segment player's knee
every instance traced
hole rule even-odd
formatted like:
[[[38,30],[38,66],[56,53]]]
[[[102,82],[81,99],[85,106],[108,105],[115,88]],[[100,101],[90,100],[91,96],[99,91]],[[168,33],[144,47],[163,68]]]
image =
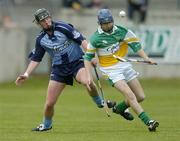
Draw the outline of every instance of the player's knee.
[[[79,83],[85,86],[87,85],[87,81],[86,80],[82,80],[80,81],[79,82]]]
[[[137,101],[136,96],[133,94],[129,94],[128,98],[127,99],[130,103],[134,103],[134,101]]]
[[[88,83],[87,79],[84,77],[80,77],[82,78],[78,78],[77,80],[80,84],[85,85]]]
[[[94,86],[93,82],[91,80],[90,85],[88,81],[89,80],[83,79],[80,81],[81,84],[85,86],[89,85],[90,88],[93,88]]]
[[[142,96],[139,96],[137,100],[139,101],[137,102],[141,102],[145,100],[145,95],[140,95]]]

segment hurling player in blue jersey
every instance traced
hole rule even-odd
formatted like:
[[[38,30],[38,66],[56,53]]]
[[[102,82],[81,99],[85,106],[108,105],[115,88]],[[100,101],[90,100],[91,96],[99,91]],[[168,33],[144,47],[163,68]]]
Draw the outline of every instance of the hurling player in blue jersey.
[[[104,106],[104,102],[98,94],[95,84],[93,82],[89,84],[87,79],[87,75],[82,58],[84,54],[80,46],[82,46],[86,51],[87,46],[87,42],[80,32],[79,32],[70,24],[61,21],[57,22],[53,21],[49,12],[46,9],[42,8],[36,11],[34,15],[35,19],[34,21],[42,28],[42,30],[36,40],[35,50],[30,55],[31,60],[24,74],[19,76],[16,81],[16,85],[21,85],[29,76],[38,65],[41,61],[46,51],[49,54],[52,60],[52,67],[50,77],[45,105],[43,122],[37,127],[32,130],[35,131],[46,131],[52,128],[52,119],[54,112],[54,106],[56,103],[59,96],[62,92],[66,85],[73,85],[73,77],[78,82],[84,85],[87,89],[89,94],[100,109]],[[110,109],[115,103],[109,101],[107,104]]]

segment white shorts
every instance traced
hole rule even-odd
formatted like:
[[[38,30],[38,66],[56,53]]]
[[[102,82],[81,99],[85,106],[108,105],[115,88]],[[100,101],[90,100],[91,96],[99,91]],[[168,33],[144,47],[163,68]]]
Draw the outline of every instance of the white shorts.
[[[107,76],[109,80],[112,81],[113,84],[120,80],[126,80],[124,81],[128,82],[133,79],[137,77],[139,74],[139,73],[135,71],[132,67],[132,65],[128,62],[118,62],[118,63],[112,66],[108,67],[100,67],[100,72],[101,70],[104,76],[105,74],[106,78]]]

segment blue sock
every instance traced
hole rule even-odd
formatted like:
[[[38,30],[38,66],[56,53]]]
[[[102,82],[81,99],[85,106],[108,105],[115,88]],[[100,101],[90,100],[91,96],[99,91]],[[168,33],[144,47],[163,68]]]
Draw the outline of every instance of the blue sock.
[[[45,128],[50,128],[52,125],[52,119],[48,118],[45,117],[43,121],[43,122],[45,126]]]
[[[102,98],[98,95],[96,96],[92,96],[93,101],[97,104],[98,107],[102,107],[103,102]]]

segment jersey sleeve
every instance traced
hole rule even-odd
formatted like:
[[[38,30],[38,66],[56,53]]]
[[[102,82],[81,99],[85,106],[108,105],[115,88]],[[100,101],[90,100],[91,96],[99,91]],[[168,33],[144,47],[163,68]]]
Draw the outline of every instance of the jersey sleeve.
[[[89,42],[91,43],[88,43],[87,49],[85,54],[84,57],[85,60],[90,61],[92,60],[93,57],[94,59],[96,50],[95,46],[92,45],[94,45],[93,42]]]
[[[56,29],[64,34],[70,39],[74,40],[76,42],[80,45],[81,45],[82,41],[85,40],[85,36],[84,38],[83,35],[72,26],[72,25],[64,23],[59,23],[56,27]]]
[[[40,38],[37,38],[36,42],[35,49],[33,49],[31,53],[30,52],[29,57],[32,61],[41,62],[43,57],[45,53],[45,49],[41,46],[40,42]]]
[[[130,30],[127,31],[129,32],[127,32],[125,37],[124,40],[133,51],[136,52],[140,50],[142,48],[141,45],[139,38],[137,38],[135,34]]]

